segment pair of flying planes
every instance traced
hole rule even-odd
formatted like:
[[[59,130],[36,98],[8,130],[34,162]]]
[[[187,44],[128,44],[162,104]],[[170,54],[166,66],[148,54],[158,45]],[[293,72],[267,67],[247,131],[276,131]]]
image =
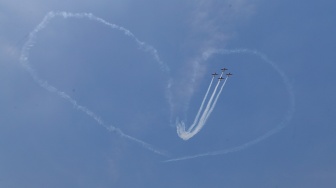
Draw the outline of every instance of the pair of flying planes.
[[[224,72],[229,69],[225,68],[222,68],[222,70],[221,68],[222,72]],[[229,73],[226,74],[228,78],[230,76],[234,74]],[[214,77],[219,74],[216,73],[216,72],[211,75]],[[219,77],[221,78],[217,78],[220,80],[225,79],[223,77]]]

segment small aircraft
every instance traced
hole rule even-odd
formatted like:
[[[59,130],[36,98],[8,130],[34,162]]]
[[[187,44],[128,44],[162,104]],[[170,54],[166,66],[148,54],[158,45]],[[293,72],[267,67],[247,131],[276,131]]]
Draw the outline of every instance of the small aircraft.
[[[223,73],[224,71],[229,69],[225,68],[222,68],[223,69],[221,69]]]
[[[228,77],[234,74],[229,73],[225,75],[229,76]]]
[[[219,79],[218,77],[219,81],[225,78],[221,77]]]
[[[211,75],[214,76],[214,77],[219,74],[216,73],[216,72]]]

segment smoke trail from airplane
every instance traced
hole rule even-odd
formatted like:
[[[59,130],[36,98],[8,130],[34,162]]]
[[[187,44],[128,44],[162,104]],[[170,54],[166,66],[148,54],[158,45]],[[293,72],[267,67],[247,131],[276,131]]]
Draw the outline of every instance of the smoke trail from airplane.
[[[36,37],[39,32],[44,29],[53,18],[58,16],[65,18],[86,18],[103,24],[111,28],[124,32],[125,35],[131,38],[143,49],[151,54],[154,58],[161,66],[162,70],[168,72],[169,70],[168,66],[163,63],[160,59],[158,55],[157,50],[151,46],[137,39],[135,35],[125,28],[108,22],[90,13],[79,13],[57,12],[49,12],[43,19],[34,29],[30,34],[21,51],[20,59],[20,63],[28,73],[32,76],[33,80],[37,83],[43,88],[50,92],[55,94],[66,100],[74,106],[74,108],[83,112],[87,115],[92,118],[100,125],[107,129],[108,131],[113,132],[124,138],[128,139],[157,154],[164,156],[168,156],[164,151],[160,151],[149,144],[143,141],[133,137],[124,133],[118,128],[112,125],[108,125],[97,115],[84,106],[78,104],[77,101],[72,98],[67,94],[59,90],[55,87],[50,84],[46,81],[38,77],[38,75],[29,62],[29,57],[30,49],[33,48],[36,41]]]
[[[197,134],[204,126],[206,122],[213,110],[224,87],[228,77],[227,76],[221,87],[219,92],[217,93],[218,88],[221,82],[221,79],[219,79],[209,100],[204,111],[203,112],[200,119],[199,120],[200,112],[202,111],[204,103],[205,102],[210,89],[212,84],[213,78],[203,99],[202,103],[193,123],[187,131],[185,129],[185,124],[182,120],[181,122],[177,121],[176,126],[177,124],[177,132],[178,136],[184,140],[187,140],[191,138]],[[222,78],[223,73],[225,72],[222,72],[219,78]]]
[[[211,114],[215,107],[217,103],[219,97],[222,92],[223,89],[225,85],[228,78],[228,76],[227,76],[224,81],[220,89],[220,90],[217,95],[213,104],[210,109],[207,113],[207,115],[203,121],[204,121],[203,123],[204,125]]]
[[[255,139],[241,145],[231,148],[209,152],[192,155],[175,158],[164,161],[165,162],[173,162],[192,159],[201,157],[218,155],[222,155],[235,152],[241,151],[264,140],[277,133],[287,126],[291,120],[295,112],[295,97],[293,89],[291,84],[285,73],[272,61],[265,55],[255,50],[243,49],[236,49],[232,50],[224,49],[212,49],[203,53],[203,58],[206,60],[210,58],[216,54],[228,55],[233,54],[246,54],[253,55],[257,56],[272,67],[280,76],[283,82],[288,93],[289,99],[289,107],[284,117],[280,123],[278,123],[276,127],[263,135]]]
[[[194,132],[196,133],[194,135],[198,133],[202,128],[204,125],[205,120],[208,114],[209,110],[213,104],[212,103],[212,102],[217,90],[220,83],[220,79],[219,79],[211,96],[203,113],[197,127],[196,127]],[[223,74],[223,72],[220,77],[221,78]]]
[[[200,107],[194,120],[193,124],[189,127],[188,132],[189,132],[194,128],[197,123],[202,110],[205,102],[206,100],[212,85],[213,81],[215,77],[213,75],[213,78],[212,78],[207,90],[207,91],[203,99]]]

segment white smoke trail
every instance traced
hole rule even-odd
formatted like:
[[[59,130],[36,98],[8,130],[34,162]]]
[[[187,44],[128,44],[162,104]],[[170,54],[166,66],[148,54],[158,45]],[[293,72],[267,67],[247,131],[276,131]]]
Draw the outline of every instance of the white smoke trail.
[[[196,134],[203,128],[204,124],[205,123],[203,123],[207,115],[210,108],[211,108],[213,99],[217,91],[218,87],[220,83],[220,80],[221,79],[219,79],[210,98],[204,111],[198,124],[192,132],[192,134],[190,135],[194,136]],[[220,78],[222,77],[223,73],[220,76]]]
[[[212,49],[202,53],[205,60],[211,57],[215,54],[221,54],[225,55],[234,54],[245,54],[256,55],[267,63],[280,75],[288,93],[289,97],[289,107],[282,121],[273,129],[269,131],[263,135],[255,139],[241,145],[232,148],[221,150],[192,155],[181,157],[176,158],[164,161],[165,162],[172,162],[191,159],[201,157],[218,155],[222,155],[239,151],[241,151],[266,139],[271,136],[280,131],[288,125],[292,118],[294,114],[295,110],[295,97],[293,89],[291,84],[289,80],[283,71],[273,62],[265,55],[255,50],[243,49],[236,49],[232,50],[224,49]]]
[[[210,109],[207,113],[207,114],[202,123],[205,124],[207,120],[211,114],[215,107],[219,97],[225,85],[228,78],[228,76],[227,76],[224,81],[220,89],[220,90],[217,95],[214,102],[213,103],[213,104]]]
[[[194,128],[197,123],[199,119],[199,117],[203,108],[204,104],[206,100],[212,85],[213,81],[215,77],[213,75],[213,78],[212,78],[207,90],[207,91],[202,101],[201,105],[195,118],[193,124],[189,127],[188,132],[189,132]]]
[[[169,71],[168,67],[161,61],[159,57],[156,49],[137,39],[133,33],[123,27],[110,23],[90,13],[78,13],[56,12],[49,12],[43,19],[34,29],[29,35],[28,39],[25,43],[22,49],[20,58],[20,62],[25,69],[40,86],[45,89],[52,93],[54,93],[71,103],[76,109],[83,112],[87,115],[92,118],[100,125],[107,129],[108,131],[117,133],[120,136],[135,142],[145,148],[155,153],[160,155],[167,156],[166,152],[160,151],[149,144],[143,141],[133,137],[124,133],[118,128],[112,125],[108,125],[97,115],[91,111],[87,108],[78,104],[76,100],[72,99],[69,95],[59,90],[55,87],[51,85],[46,81],[38,77],[37,73],[29,63],[29,52],[32,47],[34,47],[36,37],[39,32],[48,25],[48,24],[54,17],[59,16],[65,18],[86,18],[103,24],[113,29],[116,29],[123,32],[126,36],[130,37],[141,47],[146,51],[150,53],[161,66],[163,71]]]
[[[185,128],[185,124],[182,120],[182,122],[178,122],[176,123],[177,127],[177,132],[178,136],[184,140],[187,140],[191,138],[197,134],[204,126],[208,117],[209,117],[215,106],[219,97],[220,93],[222,92],[223,88],[225,85],[227,78],[226,78],[219,92],[216,96],[214,103],[213,100],[217,91],[218,87],[221,81],[219,80],[217,83],[211,96],[204,111],[203,112],[201,117],[199,121],[198,120],[199,113],[200,113],[207,95],[210,88],[211,87],[209,87],[205,97],[204,98],[200,107],[199,112],[196,117],[193,124],[191,126],[186,132]],[[222,76],[224,72],[222,72],[219,78],[222,78]]]

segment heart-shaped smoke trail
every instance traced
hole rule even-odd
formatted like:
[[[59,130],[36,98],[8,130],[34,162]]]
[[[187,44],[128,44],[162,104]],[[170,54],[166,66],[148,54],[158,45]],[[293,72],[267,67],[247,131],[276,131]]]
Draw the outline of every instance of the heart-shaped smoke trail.
[[[163,72],[169,73],[169,69],[167,65],[160,60],[157,50],[151,46],[141,41],[131,32],[125,28],[108,22],[90,13],[79,13],[57,12],[49,12],[30,34],[21,51],[20,62],[26,71],[31,75],[35,82],[48,91],[56,94],[71,103],[76,109],[81,111],[95,120],[100,125],[107,129],[108,131],[113,132],[124,138],[128,139],[157,154],[164,156],[169,156],[166,152],[156,149],[151,145],[141,140],[126,134],[118,128],[112,125],[108,125],[97,115],[86,107],[79,104],[66,93],[49,84],[46,80],[39,78],[37,73],[29,62],[29,53],[31,48],[33,48],[36,41],[37,34],[46,27],[51,20],[56,17],[68,18],[87,19],[100,23],[109,27],[109,28],[118,30],[122,32],[127,36],[134,40],[141,49],[151,54],[155,60],[159,63]],[[215,54],[249,54],[258,56],[273,67],[280,75],[284,83],[289,94],[290,102],[290,106],[282,122],[279,123],[276,127],[257,139],[251,141],[236,147],[228,149],[187,156],[173,159],[166,161],[176,161],[190,159],[205,156],[225,154],[242,150],[250,146],[258,143],[283,129],[289,122],[292,118],[295,108],[295,99],[292,87],[286,75],[277,67],[275,63],[269,60],[265,55],[253,50],[241,49],[236,50],[216,49],[212,49],[203,53],[203,60],[205,61]],[[178,134],[182,139],[187,138],[188,139],[195,135],[202,129],[214,108],[228,78],[226,78],[221,87],[219,92],[215,95],[220,82],[218,82],[205,109],[201,115],[204,104],[212,84],[212,80],[192,126],[186,131],[185,126],[183,122],[177,122],[177,128]],[[167,86],[168,98],[170,105],[173,106],[171,99],[172,95],[170,90],[172,86],[171,80],[169,81]]]

